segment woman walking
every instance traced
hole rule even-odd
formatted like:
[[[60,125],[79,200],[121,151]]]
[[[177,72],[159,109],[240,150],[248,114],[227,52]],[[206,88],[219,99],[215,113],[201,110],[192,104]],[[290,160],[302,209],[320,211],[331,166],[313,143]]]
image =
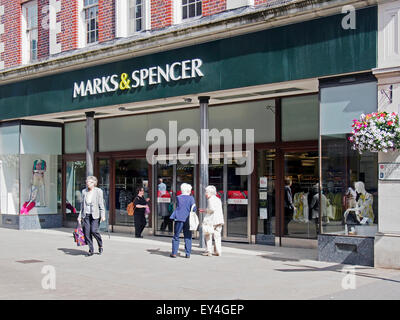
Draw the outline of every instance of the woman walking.
[[[206,214],[203,220],[203,231],[205,236],[205,240],[207,249],[202,255],[209,256],[215,255],[216,256],[221,256],[221,235],[222,227],[224,223],[223,213],[221,200],[216,196],[217,192],[215,186],[207,186],[205,190],[205,195],[207,199],[208,204],[207,209],[200,209],[199,211]],[[212,240],[213,236],[215,245],[214,248],[214,252],[212,252]]]
[[[105,221],[105,211],[104,204],[103,191],[99,188],[97,188],[97,178],[93,176],[88,176],[86,180],[86,184],[87,186],[82,192],[81,210],[78,217],[78,222],[82,224],[83,220],[83,224],[82,226],[86,242],[88,244],[89,248],[88,256],[92,256],[94,251],[93,242],[93,236],[96,240],[98,245],[99,250],[99,254],[102,254],[103,250],[102,238],[98,230],[100,221]]]
[[[174,229],[174,235],[172,241],[172,252],[170,255],[171,258],[176,258],[179,247],[179,235],[183,229],[184,237],[186,258],[190,258],[192,243],[192,231],[190,231],[189,218],[191,209],[194,204],[193,211],[196,211],[195,200],[191,194],[192,186],[184,182],[181,186],[181,190],[182,194],[176,197],[177,204],[176,208],[170,217],[171,220],[172,218],[175,222]]]
[[[146,209],[149,209],[148,202],[150,200],[149,198],[145,199],[144,197],[144,193],[145,191],[143,187],[139,187],[136,198],[134,200],[135,211],[134,212],[135,236],[137,238],[143,238],[142,233],[146,225],[146,219],[145,215]]]

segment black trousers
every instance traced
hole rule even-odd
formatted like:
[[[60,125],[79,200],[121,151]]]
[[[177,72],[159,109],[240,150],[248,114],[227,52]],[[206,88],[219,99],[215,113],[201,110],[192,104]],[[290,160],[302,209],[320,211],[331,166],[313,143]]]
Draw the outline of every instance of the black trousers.
[[[134,217],[135,231],[135,235],[136,237],[140,237],[146,225],[146,221],[145,214],[143,213],[135,212]]]
[[[98,219],[93,219],[92,215],[90,214],[91,215],[86,215],[84,219],[83,220],[83,226],[82,226],[86,242],[87,243],[89,247],[89,251],[92,252],[94,251],[93,242],[93,237],[95,238],[99,247],[103,247],[102,240],[102,239],[98,229],[99,229],[100,218]]]

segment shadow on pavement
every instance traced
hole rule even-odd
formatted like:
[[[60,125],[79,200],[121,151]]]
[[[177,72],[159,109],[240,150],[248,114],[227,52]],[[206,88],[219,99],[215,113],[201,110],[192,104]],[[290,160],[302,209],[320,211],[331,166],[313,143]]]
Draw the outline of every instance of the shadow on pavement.
[[[82,255],[86,256],[87,252],[87,251],[75,249],[67,248],[58,248],[57,250],[63,251],[66,254],[76,256]]]
[[[162,256],[169,257],[170,253],[170,251],[160,251],[160,248],[156,248],[158,249],[147,249],[147,253],[148,252],[151,254],[161,255]]]
[[[285,262],[290,261],[294,262],[299,261],[301,260],[294,258],[281,257],[265,255],[260,255],[260,257],[274,261],[278,261]]]

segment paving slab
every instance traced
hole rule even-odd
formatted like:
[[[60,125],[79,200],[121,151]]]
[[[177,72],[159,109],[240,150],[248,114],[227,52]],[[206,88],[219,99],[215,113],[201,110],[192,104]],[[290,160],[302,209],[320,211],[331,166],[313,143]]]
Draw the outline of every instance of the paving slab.
[[[193,241],[193,251],[190,259],[184,258],[183,239],[181,244],[180,255],[176,260],[169,257],[171,249],[171,238],[150,236],[141,239],[135,238],[130,234],[113,233],[103,234],[104,254],[86,257],[87,247],[77,247],[73,241],[72,230],[68,228],[33,230],[24,231],[0,228],[0,300],[61,300],[78,299],[95,300],[99,299],[116,300],[243,300],[293,299],[297,300],[320,299],[400,299],[400,270],[382,269],[360,266],[353,266],[317,261],[317,250],[223,242],[223,253],[221,257],[206,257],[201,255],[204,249],[199,247],[198,241]]]

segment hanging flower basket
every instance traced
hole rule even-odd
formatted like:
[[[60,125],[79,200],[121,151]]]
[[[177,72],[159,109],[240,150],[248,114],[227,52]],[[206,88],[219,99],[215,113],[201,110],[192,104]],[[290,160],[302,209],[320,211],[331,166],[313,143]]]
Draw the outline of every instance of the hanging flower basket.
[[[400,131],[399,116],[395,113],[378,112],[365,115],[362,114],[359,120],[355,119],[353,121],[353,125],[352,136],[349,137],[349,140],[352,144],[352,149],[358,150],[360,154],[365,151],[378,152],[386,152],[400,148]]]

